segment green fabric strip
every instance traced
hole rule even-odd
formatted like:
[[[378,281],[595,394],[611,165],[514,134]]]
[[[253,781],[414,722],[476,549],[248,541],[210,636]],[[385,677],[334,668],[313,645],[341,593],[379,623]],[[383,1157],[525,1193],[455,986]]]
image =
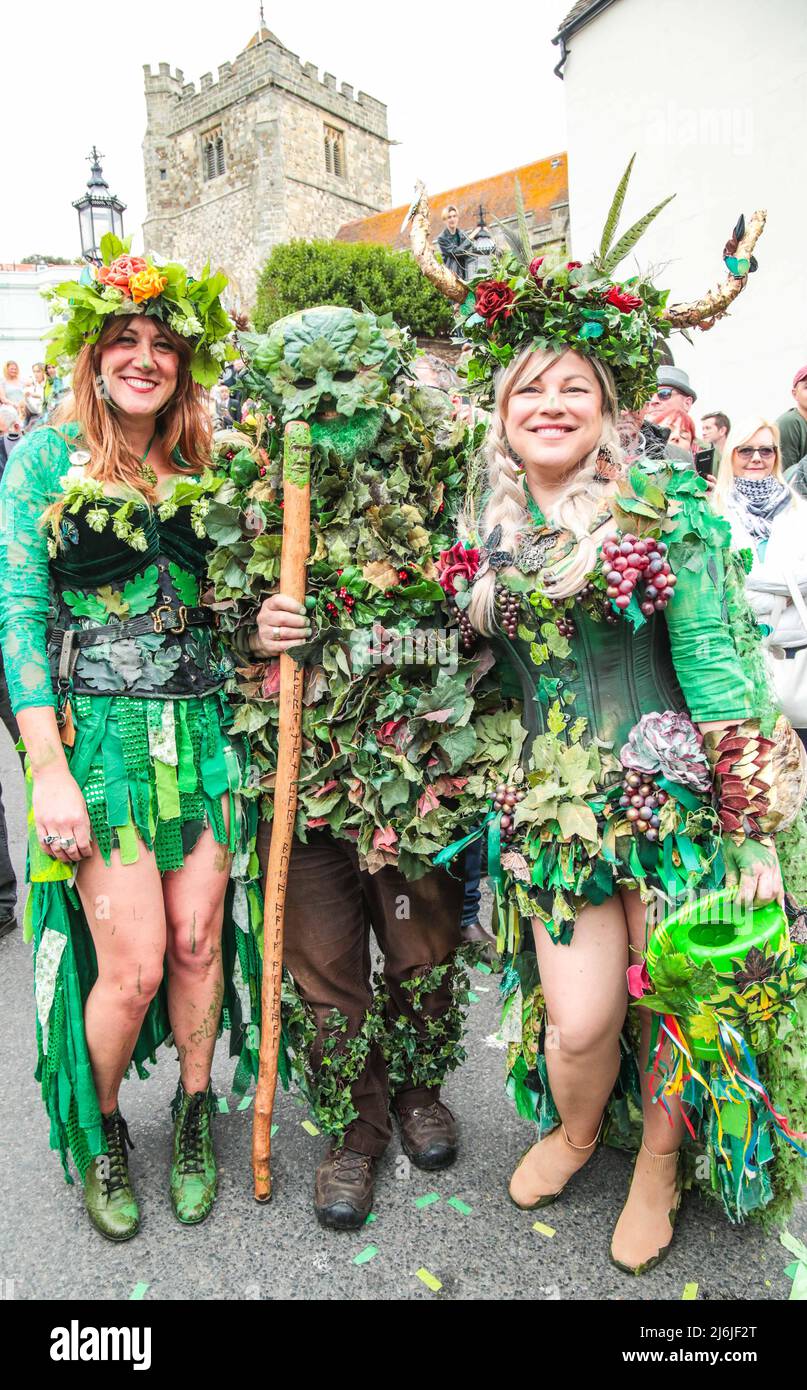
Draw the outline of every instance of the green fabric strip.
[[[117,728],[108,720],[101,748],[104,771],[104,785],[108,824],[113,827],[124,825],[130,820],[129,793],[128,782],[124,760],[122,742]]]
[[[169,821],[177,819],[180,814],[180,798],[177,771],[175,767],[156,760],[153,764],[156,788],[159,817],[161,821]]]
[[[184,702],[178,700],[174,709],[178,712],[177,743],[178,770],[178,783],[179,791],[185,793],[192,793],[196,791],[198,786],[198,778],[193,753],[193,747],[191,735],[188,723],[188,713]],[[204,708],[207,713],[207,701]]]

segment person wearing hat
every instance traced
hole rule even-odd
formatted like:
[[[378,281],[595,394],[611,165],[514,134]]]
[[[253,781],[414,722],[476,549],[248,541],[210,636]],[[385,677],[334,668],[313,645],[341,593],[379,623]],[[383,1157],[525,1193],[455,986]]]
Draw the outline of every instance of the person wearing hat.
[[[674,410],[680,410],[689,414],[692,406],[697,398],[697,394],[690,382],[686,371],[671,365],[662,365],[656,370],[657,389],[645,408],[643,417],[654,423],[659,423]]]
[[[780,416],[776,422],[780,431],[781,453],[781,461],[787,481],[792,481],[788,470],[794,469],[807,454],[807,363],[795,373],[792,386],[792,395],[796,405]]]

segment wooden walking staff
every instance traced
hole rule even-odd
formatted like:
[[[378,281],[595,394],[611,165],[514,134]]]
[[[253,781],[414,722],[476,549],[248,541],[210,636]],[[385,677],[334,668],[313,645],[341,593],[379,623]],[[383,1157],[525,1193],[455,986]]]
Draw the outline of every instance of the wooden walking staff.
[[[271,1123],[276,1088],[281,1027],[281,993],[285,899],[297,804],[297,789],[301,752],[303,671],[286,652],[280,655],[279,732],[271,843],[265,887],[264,938],[259,1069],[254,1106],[252,1155],[255,1199],[264,1203],[271,1199]],[[305,597],[307,560],[310,548],[310,431],[307,424],[297,421],[286,424],[283,461],[284,507],[280,581],[280,591],[302,603]]]

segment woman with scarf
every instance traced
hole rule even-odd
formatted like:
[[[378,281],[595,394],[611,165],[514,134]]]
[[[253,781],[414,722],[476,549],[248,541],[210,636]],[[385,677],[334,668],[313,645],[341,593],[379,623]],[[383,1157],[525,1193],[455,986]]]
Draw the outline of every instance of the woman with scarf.
[[[749,553],[747,594],[755,614],[765,633],[765,642],[777,697],[785,714],[792,720],[803,742],[807,742],[807,540],[807,507],[783,477],[778,426],[759,417],[741,422],[730,432],[718,471],[714,495],[715,508],[725,514],[732,527],[732,549]]]

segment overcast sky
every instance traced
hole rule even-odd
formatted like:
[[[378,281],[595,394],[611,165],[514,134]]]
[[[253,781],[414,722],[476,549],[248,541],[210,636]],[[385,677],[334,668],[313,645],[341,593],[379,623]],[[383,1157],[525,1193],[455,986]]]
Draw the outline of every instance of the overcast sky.
[[[391,150],[393,203],[408,202],[417,175],[437,192],[565,149],[563,83],[552,74],[560,52],[550,42],[572,0],[453,0],[450,4],[419,0],[387,7],[375,0],[265,0],[265,24],[298,57],[388,104],[390,137],[400,143]],[[0,227],[0,262],[15,262],[32,253],[74,256],[79,246],[77,216],[70,203],[83,192],[90,169],[84,158],[95,141],[111,188],[129,206],[124,221],[138,249],[145,208],[141,145],[146,123],[142,65],[168,62],[192,81],[235,57],[258,27],[259,5],[248,0],[142,0],[132,5],[81,6],[73,0],[40,0],[33,8],[15,0],[4,7],[2,24],[3,74],[0,86],[7,176]]]

